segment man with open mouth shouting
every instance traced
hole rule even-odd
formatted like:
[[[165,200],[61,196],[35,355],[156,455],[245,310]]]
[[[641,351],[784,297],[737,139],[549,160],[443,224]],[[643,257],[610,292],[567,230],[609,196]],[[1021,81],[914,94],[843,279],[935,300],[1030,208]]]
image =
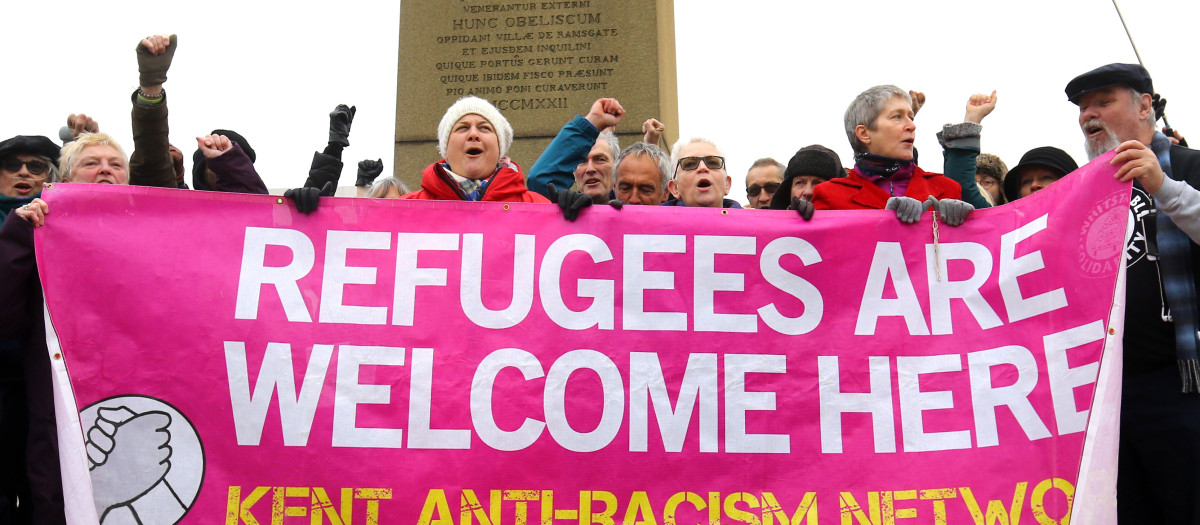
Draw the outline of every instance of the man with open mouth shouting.
[[[689,139],[678,141],[673,148],[671,161],[674,167],[674,175],[668,184],[668,190],[673,198],[662,205],[697,207],[728,208],[742,208],[737,202],[726,198],[731,184],[731,178],[725,170],[725,158],[718,147],[708,139],[694,137]]]

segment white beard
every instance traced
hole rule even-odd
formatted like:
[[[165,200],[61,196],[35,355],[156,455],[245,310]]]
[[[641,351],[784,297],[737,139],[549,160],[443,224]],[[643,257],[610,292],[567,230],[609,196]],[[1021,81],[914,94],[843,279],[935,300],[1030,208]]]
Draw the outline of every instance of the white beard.
[[[1085,138],[1085,149],[1090,161],[1098,157],[1119,146],[1121,142],[1117,136],[1113,131],[1106,128],[1103,134],[1095,138]]]

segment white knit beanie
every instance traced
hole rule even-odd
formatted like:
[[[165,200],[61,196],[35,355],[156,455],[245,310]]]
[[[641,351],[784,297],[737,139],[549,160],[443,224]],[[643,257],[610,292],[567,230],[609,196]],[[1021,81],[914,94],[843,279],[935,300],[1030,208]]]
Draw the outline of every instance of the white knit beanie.
[[[473,96],[466,96],[458,100],[447,110],[438,127],[438,151],[445,159],[448,140],[452,128],[457,121],[467,114],[477,114],[484,118],[493,125],[498,137],[501,158],[505,157],[513,142],[513,129],[507,120],[494,106],[484,99]]]

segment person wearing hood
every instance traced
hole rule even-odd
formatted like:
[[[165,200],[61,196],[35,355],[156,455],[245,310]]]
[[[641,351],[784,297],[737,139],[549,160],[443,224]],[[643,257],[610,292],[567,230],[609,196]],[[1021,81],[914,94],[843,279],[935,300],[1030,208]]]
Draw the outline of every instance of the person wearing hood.
[[[909,93],[892,84],[873,87],[859,94],[845,112],[844,123],[847,136],[855,153],[855,165],[846,176],[816,186],[812,202],[816,210],[860,209],[893,209],[902,222],[915,223],[930,206],[934,206],[946,223],[953,226],[961,224],[975,207],[962,200],[962,188],[959,183],[942,174],[926,172],[918,167],[914,160],[915,129],[913,103]],[[972,158],[970,179],[974,180],[974,158]]]
[[[56,182],[59,178],[58,162],[61,149],[50,139],[43,136],[29,136],[19,135],[0,142],[0,222],[14,209],[27,204],[40,195],[44,182]]]
[[[725,158],[718,147],[710,140],[698,137],[687,139],[679,139],[672,149],[671,159],[675,170],[667,188],[673,198],[661,204],[665,206],[704,207],[717,208],[743,208],[736,201],[726,198],[732,181],[725,168]]]
[[[403,197],[411,199],[550,203],[547,198],[527,188],[520,167],[507,156],[513,140],[513,129],[507,120],[489,101],[473,96],[468,96],[460,99],[448,108],[438,127],[438,150],[443,158],[431,164],[423,171],[420,189]]]
[[[996,155],[988,153],[980,153],[976,160],[976,181],[980,190],[993,206],[1003,204],[1007,202],[1004,191],[1004,182],[1009,171],[1007,165]]]
[[[832,150],[821,145],[814,144],[801,148],[790,160],[784,172],[784,178],[771,200],[769,209],[778,210],[790,209],[799,211],[802,217],[807,213],[811,219],[811,202],[814,190],[818,185],[847,175],[841,164],[840,157]]]
[[[215,129],[210,135],[197,138],[198,147],[193,156],[192,188],[196,190],[255,194],[268,194],[268,189],[252,164],[256,161],[256,152],[242,135],[231,130]]]
[[[1004,195],[1008,203],[1030,195],[1045,188],[1062,177],[1078,169],[1078,165],[1071,156],[1061,149],[1050,146],[1043,146],[1031,150],[1025,153],[1020,160],[1019,164],[1013,167],[1004,178]]]

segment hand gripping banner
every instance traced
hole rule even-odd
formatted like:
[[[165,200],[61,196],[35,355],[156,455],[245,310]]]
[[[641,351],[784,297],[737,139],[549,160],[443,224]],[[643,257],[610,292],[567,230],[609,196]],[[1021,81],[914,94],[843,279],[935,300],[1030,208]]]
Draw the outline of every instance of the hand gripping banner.
[[[759,523],[763,524],[1026,523],[1105,522],[1113,505],[1125,237],[1130,191],[1104,157],[1027,199],[972,214],[960,228],[936,223],[928,211],[918,224],[901,224],[891,211],[819,212],[807,223],[791,212],[595,206],[568,223],[555,206],[324,198],[318,211],[305,217],[280,197],[57,183],[45,193],[51,212],[35,239],[59,381],[63,464],[75,513],[105,522],[267,524]]]

